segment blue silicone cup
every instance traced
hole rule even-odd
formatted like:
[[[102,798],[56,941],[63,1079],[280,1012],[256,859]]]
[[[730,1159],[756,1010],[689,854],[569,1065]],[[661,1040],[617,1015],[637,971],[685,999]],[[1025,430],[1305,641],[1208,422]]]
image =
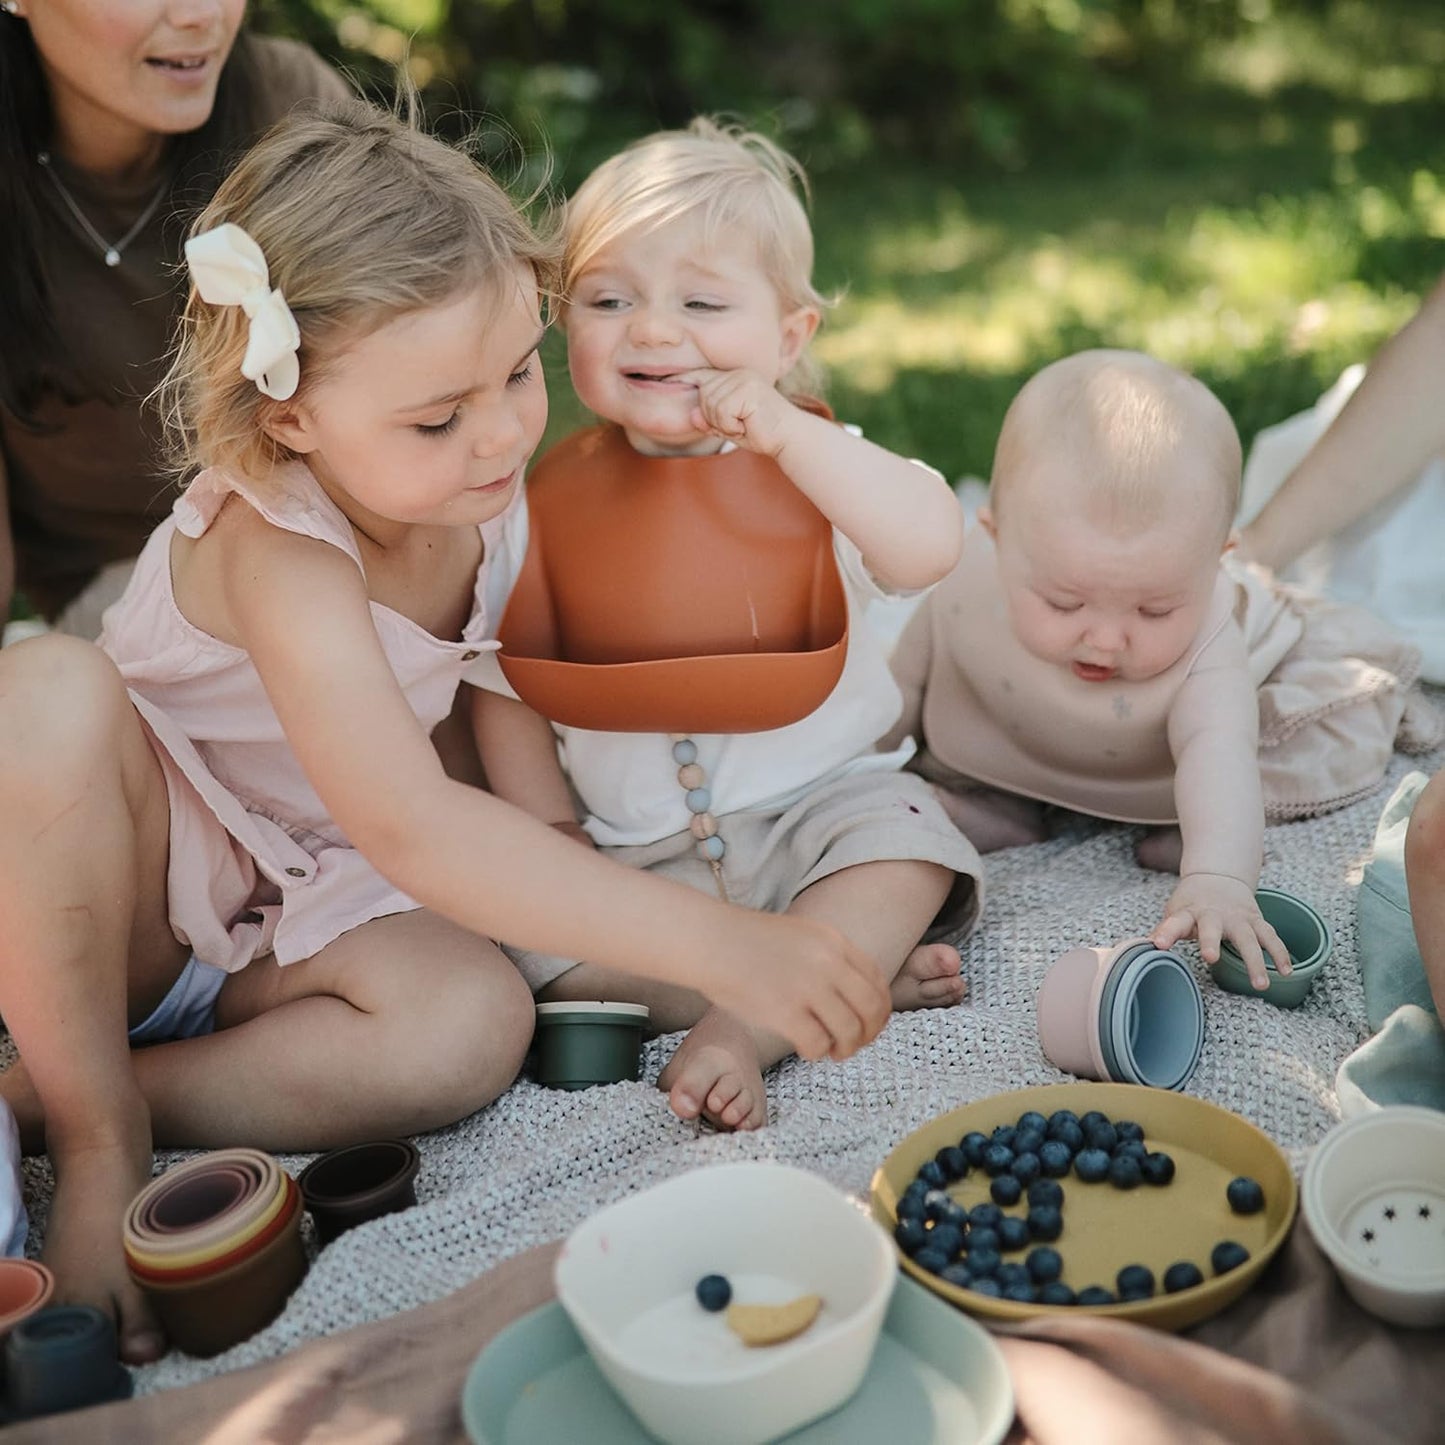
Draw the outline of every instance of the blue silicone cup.
[[[1199,986],[1186,962],[1174,953],[1143,942],[1126,950],[1112,966],[1101,995],[1098,1020],[1100,1051],[1112,1080],[1171,1090],[1181,1090],[1196,1070],[1202,1052],[1204,1033],[1204,1008]]]

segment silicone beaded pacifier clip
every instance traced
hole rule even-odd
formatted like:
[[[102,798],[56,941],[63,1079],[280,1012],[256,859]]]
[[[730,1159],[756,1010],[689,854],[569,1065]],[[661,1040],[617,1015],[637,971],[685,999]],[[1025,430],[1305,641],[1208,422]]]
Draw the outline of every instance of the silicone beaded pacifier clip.
[[[698,853],[710,866],[720,896],[724,902],[731,902],[723,875],[722,860],[726,853],[726,842],[719,836],[717,820],[710,810],[712,800],[704,768],[697,762],[698,750],[695,742],[687,734],[670,734],[672,758],[678,765],[677,780],[685,790],[685,801],[691,814],[690,829],[695,839]]]

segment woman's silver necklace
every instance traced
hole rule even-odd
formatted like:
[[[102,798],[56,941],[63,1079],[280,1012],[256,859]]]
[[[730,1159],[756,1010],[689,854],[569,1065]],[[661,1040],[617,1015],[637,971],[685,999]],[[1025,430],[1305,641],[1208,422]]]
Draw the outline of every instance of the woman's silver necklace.
[[[163,181],[136,221],[122,237],[113,243],[108,241],[99,233],[62,182],[53,167],[49,153],[43,151],[37,154],[37,161],[49,176],[61,199],[83,229],[100,250],[106,265],[113,268],[120,264],[123,251],[141,232],[157,211],[169,187],[169,176]]]

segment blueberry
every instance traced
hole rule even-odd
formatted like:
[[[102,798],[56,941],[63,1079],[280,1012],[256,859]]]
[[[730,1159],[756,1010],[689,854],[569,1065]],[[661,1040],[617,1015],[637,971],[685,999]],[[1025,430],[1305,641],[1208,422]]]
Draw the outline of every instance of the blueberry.
[[[1058,1251],[1048,1246],[1040,1246],[1030,1251],[1025,1262],[1031,1278],[1038,1284],[1046,1284],[1058,1280],[1061,1276],[1063,1265],[1062,1257]]]
[[[1162,1282],[1166,1293],[1175,1293],[1195,1286],[1203,1282],[1203,1275],[1197,1266],[1189,1261],[1180,1261],[1173,1264],[1165,1271]]]
[[[898,1201],[897,1212],[897,1217],[900,1223],[904,1221],[914,1221],[921,1222],[925,1216],[924,1204],[919,1197],[906,1195]]]
[[[1111,1152],[1119,1141],[1117,1132],[1112,1123],[1106,1121],[1085,1129],[1085,1138],[1089,1148]]]
[[[901,1249],[910,1256],[914,1254],[928,1242],[929,1234],[919,1219],[904,1219],[899,1222],[894,1232],[895,1239]]]
[[[1003,1291],[1003,1298],[1011,1301],[1025,1303],[1037,1303],[1039,1296],[1037,1288],[1028,1280],[1014,1282],[1006,1286]]]
[[[949,1182],[961,1179],[967,1174],[969,1167],[967,1159],[959,1146],[948,1146],[939,1150],[935,1157],[935,1162],[939,1164]]]
[[[944,1253],[950,1260],[956,1257],[963,1249],[964,1232],[950,1224],[937,1224],[930,1232],[927,1247]]]
[[[1121,1139],[1112,1152],[1112,1158],[1129,1157],[1141,1162],[1147,1157],[1149,1151],[1142,1141]]]
[[[1043,1284],[1039,1290],[1039,1302],[1047,1305],[1060,1306],[1070,1306],[1075,1304],[1076,1298],[1074,1291],[1060,1280],[1054,1280]]]
[[[992,1131],[991,1142],[1013,1150],[1017,1132],[1016,1126],[1008,1125],[999,1125]]]
[[[709,1312],[718,1312],[726,1308],[732,1297],[732,1289],[729,1281],[723,1275],[711,1274],[700,1278],[695,1287],[695,1295],[700,1305]]]
[[[929,1220],[935,1222],[942,1220],[948,1213],[954,1202],[949,1194],[943,1189],[930,1189],[923,1198],[924,1217]]]
[[[974,1250],[992,1251],[999,1252],[1002,1248],[1002,1241],[998,1229],[991,1227],[971,1228],[967,1238],[967,1247],[971,1254]]]
[[[1149,1268],[1141,1264],[1130,1264],[1121,1269],[1116,1276],[1116,1284],[1120,1298],[1147,1298],[1155,1293],[1155,1276]]]
[[[1011,1170],[1013,1177],[1022,1185],[1026,1186],[1040,1176],[1041,1164],[1039,1155],[1031,1151],[1019,1152],[1014,1158]]]
[[[921,1202],[929,1191],[927,1185],[915,1178],[906,1187],[901,1198],[906,1199],[916,1199]]]
[[[1069,1117],[1056,1124],[1050,1124],[1049,1139],[1065,1144],[1073,1153],[1084,1147],[1085,1139],[1084,1132],[1077,1118]]]
[[[1063,1204],[1064,1192],[1062,1187],[1054,1178],[1044,1178],[1033,1181],[1028,1187],[1026,1193],[1030,1206],[1049,1206],[1057,1208]]]
[[[1064,1177],[1070,1171],[1074,1152],[1062,1140],[1046,1140],[1038,1152],[1041,1174],[1052,1179]]]
[[[1115,1130],[1120,1140],[1128,1142],[1143,1142],[1145,1135],[1142,1126],[1133,1120],[1120,1120],[1115,1122]]]
[[[919,1268],[936,1275],[941,1275],[942,1271],[951,1263],[950,1257],[940,1250],[927,1246],[918,1251],[913,1257],[914,1262]]]
[[[930,1159],[923,1164],[917,1171],[917,1178],[931,1189],[942,1189],[948,1182],[943,1170],[936,1160]]]
[[[1088,1183],[1099,1182],[1106,1178],[1109,1172],[1110,1160],[1109,1155],[1103,1149],[1087,1148],[1076,1155],[1073,1163],[1074,1171],[1081,1180]]]
[[[1036,1153],[1045,1141],[1046,1137],[1042,1129],[1020,1128],[1017,1133],[1012,1146],[1016,1154],[1031,1153]]]
[[[1111,1123],[1107,1115],[1097,1110],[1090,1110],[1080,1117],[1078,1121],[1085,1134],[1092,1128],[1102,1124]]]
[[[1066,1125],[1077,1125],[1079,1121],[1074,1111],[1066,1109],[1060,1109],[1049,1115],[1046,1126],[1046,1133],[1049,1138],[1060,1138],[1059,1130]]]
[[[952,1225],[958,1228],[961,1233],[967,1230],[969,1212],[965,1206],[950,1198],[945,1208],[941,1210],[937,1222]]]
[[[968,1287],[975,1293],[994,1298],[1000,1298],[1003,1292],[997,1281],[990,1277],[979,1277],[975,1276]]]
[[[1009,1172],[1013,1163],[1014,1157],[1012,1150],[1000,1144],[992,1144],[984,1151],[983,1167],[990,1178],[996,1178]]]
[[[1029,1110],[1020,1115],[1016,1122],[1017,1128],[1021,1130],[1036,1130],[1043,1133],[1047,1130],[1048,1121],[1042,1113],[1034,1110]]]
[[[1109,1290],[1097,1285],[1091,1285],[1078,1292],[1076,1299],[1076,1303],[1081,1306],[1109,1305],[1115,1302],[1115,1295]]]
[[[1175,1165],[1171,1156],[1162,1152],[1150,1152],[1141,1163],[1142,1178],[1151,1185],[1162,1186],[1169,1184],[1175,1176]]]
[[[1014,1216],[1007,1216],[1001,1222],[997,1230],[1001,1243],[1001,1247],[1004,1252],[1013,1252],[1023,1249],[1029,1244],[1031,1237],[1029,1229],[1025,1219]]]
[[[1142,1171],[1139,1161],[1129,1156],[1116,1156],[1110,1162],[1108,1169],[1109,1181],[1114,1187],[1123,1190],[1129,1190],[1138,1186],[1142,1179]]]
[[[1021,1283],[1031,1283],[1029,1272],[1023,1263],[1015,1261],[1001,1263],[994,1276],[1006,1292],[1011,1286]]]
[[[1227,1200],[1233,1212],[1242,1215],[1251,1215],[1259,1212],[1264,1206],[1265,1200],[1262,1186],[1253,1178],[1242,1176],[1231,1180],[1226,1190]]]
[[[1045,1205],[1038,1205],[1029,1210],[1026,1221],[1031,1237],[1036,1240],[1049,1241],[1057,1240],[1062,1232],[1062,1212],[1057,1206]]]
[[[1002,1264],[997,1250],[987,1249],[972,1249],[968,1256],[968,1268],[976,1280],[995,1275]]]
[[[1250,1258],[1249,1251],[1237,1242],[1227,1240],[1216,1244],[1211,1252],[1211,1266],[1216,1274],[1223,1274],[1241,1266]]]
[[[969,1288],[972,1282],[972,1274],[965,1264],[961,1263],[949,1264],[940,1274],[939,1278],[960,1288]]]
[[[1023,1186],[1013,1174],[1007,1173],[1000,1175],[992,1180],[990,1187],[990,1195],[996,1203],[1003,1206],[1010,1206],[1018,1202],[1022,1195]]]
[[[960,1142],[960,1146],[970,1166],[975,1167],[979,1166],[982,1162],[983,1153],[990,1141],[987,1136],[978,1131],[971,1131],[964,1135]]]
[[[985,1202],[974,1206],[969,1212],[969,1223],[974,1228],[996,1229],[1003,1217],[1002,1211],[996,1204]]]

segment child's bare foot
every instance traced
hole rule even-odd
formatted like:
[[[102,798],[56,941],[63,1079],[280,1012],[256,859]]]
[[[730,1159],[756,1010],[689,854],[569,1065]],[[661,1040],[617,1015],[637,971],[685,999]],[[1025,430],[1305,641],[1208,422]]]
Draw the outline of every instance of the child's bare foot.
[[[681,1119],[690,1120],[702,1116],[722,1130],[752,1130],[766,1124],[766,1094],[756,1046],[745,1025],[719,1009],[711,1009],[688,1033],[659,1076],[658,1087],[667,1091],[672,1109]]]
[[[1149,828],[1136,847],[1135,856],[1140,866],[1155,871],[1178,874],[1182,858],[1182,834],[1177,827]]]
[[[1043,841],[1048,837],[1041,805],[1034,800],[990,788],[976,788],[963,792],[953,792],[936,784],[934,790],[947,815],[981,854]]]
[[[912,950],[890,988],[893,1009],[900,1012],[928,1008],[949,1007],[961,1001],[967,992],[967,984],[961,974],[961,959],[958,950],[949,944],[919,944]]]
[[[70,1153],[56,1163],[56,1188],[47,1223],[44,1258],[57,1277],[57,1298],[96,1306],[116,1318],[121,1358],[132,1365],[158,1359],[165,1351],[165,1339],[143,1295],[129,1275],[123,1253],[121,1223],[128,1205],[150,1178],[151,1156],[149,1149],[135,1150],[119,1144]]]

